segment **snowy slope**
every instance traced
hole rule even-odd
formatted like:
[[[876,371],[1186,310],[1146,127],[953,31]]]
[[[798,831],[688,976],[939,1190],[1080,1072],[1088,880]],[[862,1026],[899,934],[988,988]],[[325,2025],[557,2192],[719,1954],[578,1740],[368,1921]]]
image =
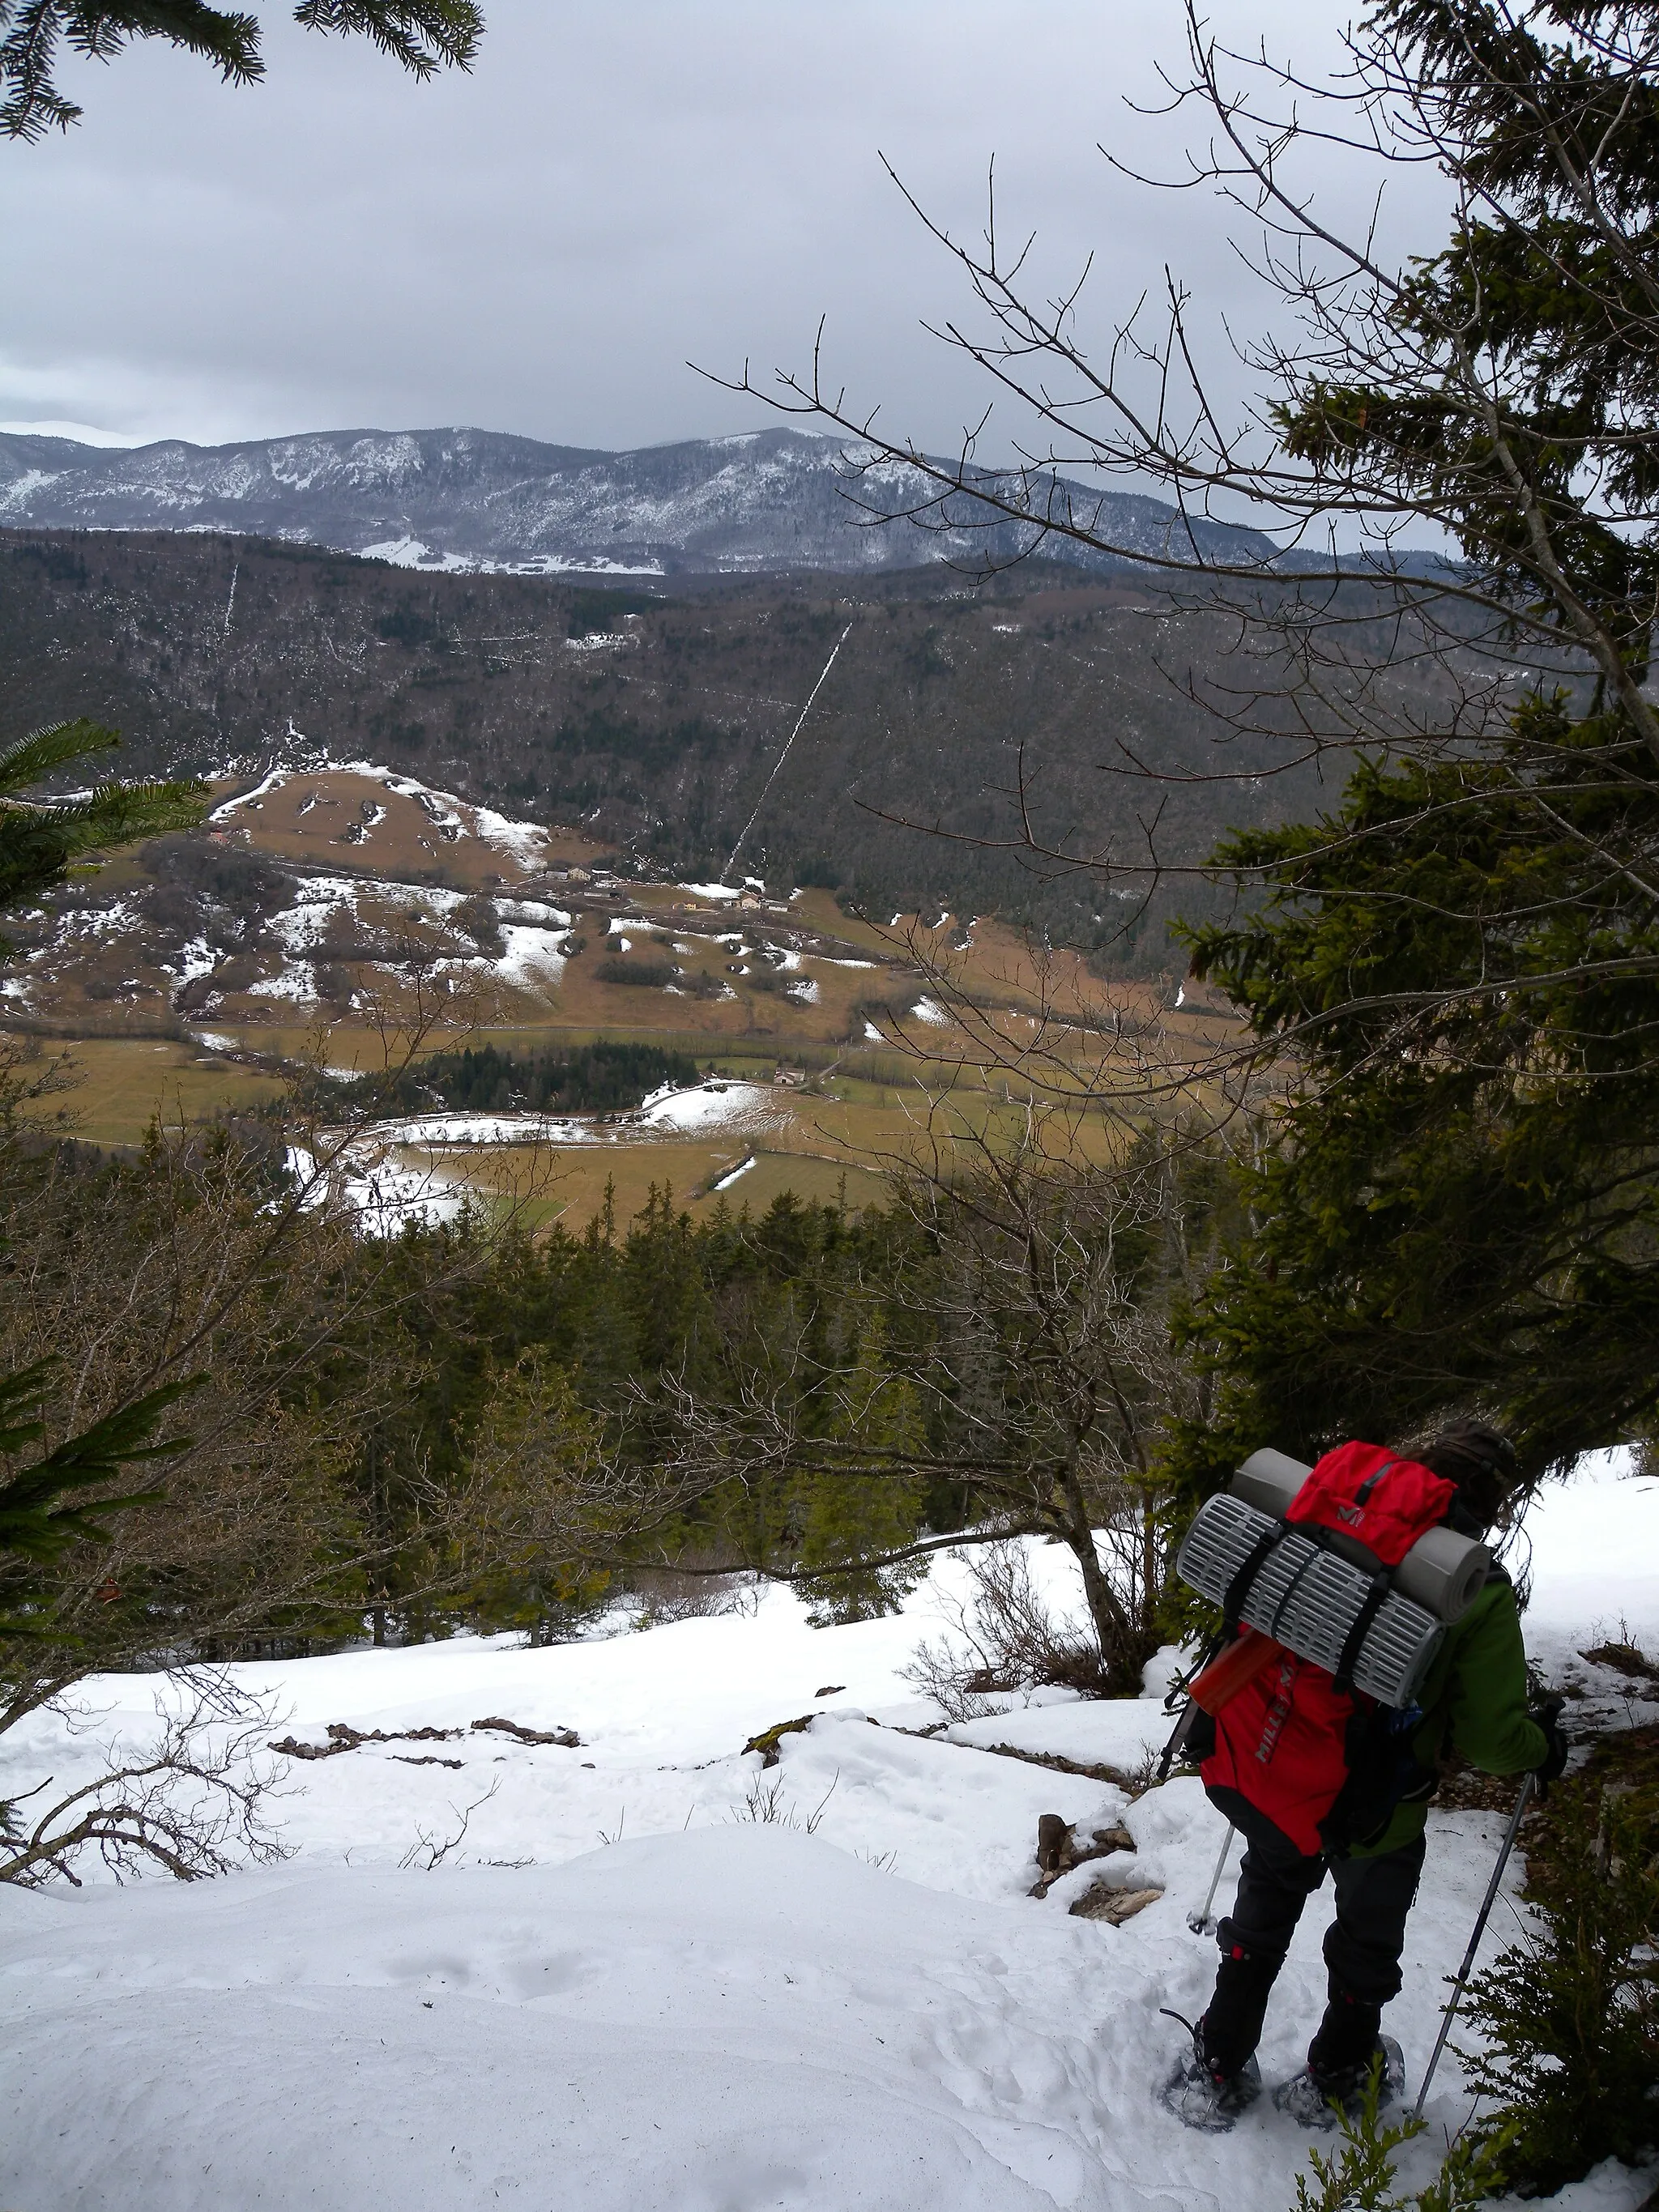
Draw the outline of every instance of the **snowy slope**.
[[[1118,1789],[993,1753],[997,1741],[1121,1765],[1164,1733],[1156,1698],[1084,1705],[1055,1696],[937,1737],[902,1733],[928,1717],[897,1673],[957,1572],[948,1562],[901,1619],[814,1632],[791,1595],[774,1590],[754,1610],[534,1652],[501,1638],[233,1670],[243,1691],[283,1702],[280,1732],[320,1742],[325,1725],[461,1728],[456,1739],[378,1745],[291,1767],[280,1814],[295,1859],[195,1888],[161,1881],[0,1898],[0,2202],[19,2212],[220,2212],[258,2205],[445,2212],[485,2204],[756,2212],[762,2208],[1090,2206],[1137,2212],[1286,2212],[1306,2141],[1269,2108],[1224,2140],[1188,2135],[1150,2101],[1182,2033],[1158,2008],[1201,2007],[1215,1949],[1188,1931],[1223,1831],[1194,1783],[1179,1780],[1128,1805]],[[1535,1516],[1536,1632],[1563,1652],[1592,1632],[1571,1621],[1599,1525],[1618,1540],[1601,1559],[1601,1595],[1631,1622],[1659,1627],[1659,1487],[1596,1469]],[[1438,1814],[1393,2026],[1415,2074],[1431,2044],[1441,1976],[1461,1951],[1491,1863],[1500,1815]],[[1050,1809],[1089,1826],[1123,1818],[1139,1849],[1075,1871],[1040,1903],[1026,1897],[1036,1815]],[[1262,2057],[1269,2076],[1293,2069],[1323,1995],[1316,1899],[1277,1994]],[[95,1747],[48,1717],[8,1737],[3,1789],[85,1767]],[[1097,1875],[1167,1894],[1121,1929],[1068,1917],[1066,1903]],[[106,1729],[143,1735],[161,1684],[129,1679],[90,1686]],[[1584,2212],[1630,2212],[1649,2183],[1613,2172],[1566,2194]],[[737,1754],[752,1731],[817,1710],[770,1773]],[[489,1717],[580,1730],[579,1748],[527,1745],[469,1723]],[[419,1838],[450,1835],[474,1807],[464,1847],[431,1874],[398,1868]],[[1454,2127],[1467,2111],[1454,2064],[1437,2082],[1431,2118]],[[742,1817],[773,1784],[790,1827]],[[1039,1549],[1038,1577],[1063,1597],[1067,1563]],[[1516,1926],[1500,1906],[1493,1946]]]
[[[871,530],[846,497],[845,441],[783,429],[613,453],[569,448],[471,428],[412,431],[337,430],[205,449],[177,440],[116,452],[58,439],[0,434],[0,526],[120,529],[214,529],[300,539],[420,568],[519,568],[534,572],[658,574],[673,570],[744,573],[798,569],[854,572],[912,566],[963,552],[975,538],[966,530],[943,536],[906,523]],[[1097,490],[1055,479],[1057,502],[1127,552],[1164,553],[1188,527],[1167,504],[1141,495]],[[921,471],[889,464],[859,478],[858,498],[884,512],[901,515],[931,495]],[[1213,548],[1261,556],[1271,550],[1258,533],[1200,521],[1191,526]],[[1020,525],[996,525],[998,557],[1014,553]],[[986,524],[988,512],[964,510],[956,521]]]

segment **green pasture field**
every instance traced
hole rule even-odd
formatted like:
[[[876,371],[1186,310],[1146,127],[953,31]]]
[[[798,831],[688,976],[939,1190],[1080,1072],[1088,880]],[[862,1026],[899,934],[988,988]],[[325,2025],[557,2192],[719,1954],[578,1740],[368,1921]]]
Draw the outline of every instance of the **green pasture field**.
[[[190,1042],[143,1039],[40,1040],[39,1058],[25,1074],[60,1064],[71,1085],[24,1109],[25,1118],[62,1127],[65,1134],[107,1147],[140,1144],[153,1120],[176,1126],[208,1121],[222,1111],[247,1111],[281,1095],[287,1085],[278,1078],[237,1066]]]

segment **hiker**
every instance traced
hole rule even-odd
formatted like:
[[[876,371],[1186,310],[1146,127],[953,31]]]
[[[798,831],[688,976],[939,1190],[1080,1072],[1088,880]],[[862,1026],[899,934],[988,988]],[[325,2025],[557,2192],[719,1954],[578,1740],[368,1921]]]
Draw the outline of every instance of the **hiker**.
[[[1399,1991],[1405,1927],[1424,1863],[1426,1808],[1437,1784],[1437,1759],[1447,1746],[1486,1773],[1555,1778],[1564,1770],[1568,1747],[1550,1710],[1529,1717],[1526,1661],[1514,1589],[1495,1562],[1482,1590],[1447,1632],[1413,1705],[1399,1714],[1338,1690],[1330,1674],[1286,1652],[1214,1717],[1214,1742],[1200,1767],[1207,1796],[1246,1840],[1235,1905],[1217,1932],[1222,1957],[1213,1992],[1162,2099],[1188,2126],[1224,2130],[1261,2091],[1256,2051],[1272,1989],[1307,1899],[1333,1875],[1335,1916],[1324,1941],[1329,1998],[1302,2073],[1275,2092],[1274,2103],[1303,2124],[1333,2126],[1339,2110],[1357,2112],[1378,2063],[1382,2103],[1404,2087],[1399,2044],[1379,2034],[1382,2007]],[[1342,1461],[1369,1478],[1356,1496],[1395,1485],[1395,1510],[1419,1516],[1416,1534],[1439,1522],[1469,1537],[1484,1538],[1516,1484],[1516,1456],[1508,1440],[1487,1425],[1464,1420],[1445,1430],[1412,1460],[1393,1460],[1373,1446],[1343,1446],[1325,1458],[1316,1474]]]

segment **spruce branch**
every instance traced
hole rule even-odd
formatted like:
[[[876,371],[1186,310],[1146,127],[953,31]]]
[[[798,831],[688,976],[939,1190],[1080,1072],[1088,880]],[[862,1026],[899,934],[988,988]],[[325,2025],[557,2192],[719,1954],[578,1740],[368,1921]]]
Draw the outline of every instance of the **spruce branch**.
[[[82,109],[58,89],[53,70],[60,43],[87,59],[110,61],[133,39],[156,39],[213,63],[227,84],[252,85],[265,76],[258,17],[251,12],[222,9],[197,0],[123,0],[123,4],[100,4],[99,0],[0,0],[0,134],[31,143],[82,118]],[[471,69],[482,38],[484,21],[477,0],[302,0],[293,17],[303,27],[331,34],[365,37],[419,80],[428,79],[441,68]]]

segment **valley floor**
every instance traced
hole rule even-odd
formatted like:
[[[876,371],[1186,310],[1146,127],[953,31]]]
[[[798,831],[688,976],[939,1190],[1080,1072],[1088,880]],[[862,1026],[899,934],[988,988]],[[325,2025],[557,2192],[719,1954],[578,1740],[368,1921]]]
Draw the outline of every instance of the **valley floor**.
[[[993,1753],[997,1744],[1127,1768],[1165,1734],[1156,1665],[1143,1698],[1083,1705],[1054,1692],[945,1731],[900,1672],[961,1578],[947,1560],[897,1619],[817,1631],[781,1589],[739,1611],[532,1651],[503,1637],[231,1670],[269,1718],[261,1737],[322,1746],[330,1723],[389,1737],[323,1759],[262,1759],[281,1776],[273,1814],[293,1856],[214,1882],[0,1892],[0,2203],[27,2212],[241,2212],[254,2206],[435,2212],[493,2204],[673,2212],[1079,2206],[1126,2212],[1288,2212],[1308,2141],[1268,2106],[1221,2138],[1186,2133],[1152,2101],[1183,2033],[1159,2008],[1202,2008],[1214,1944],[1191,1933],[1223,1830],[1192,1780],[1140,1795]],[[1659,1642],[1659,1486],[1607,1455],[1534,1510],[1529,1641],[1542,1671],[1631,1722],[1659,1717],[1620,1679],[1575,1656],[1601,1640]],[[1501,1812],[1437,1812],[1392,2027],[1418,2079],[1503,1826]],[[158,1676],[89,1684],[79,1721],[46,1715],[6,1737],[0,1792],[90,1774],[108,1739],[142,1740],[175,1689]],[[1294,2070],[1324,1995],[1316,1898],[1277,1993],[1261,2059],[1270,2080]],[[1121,1820],[1137,1844],[1029,1898],[1036,1819],[1051,1810],[1087,1829]],[[1401,2178],[1421,2178],[1469,2109],[1455,2062],[1445,2065]],[[1068,1915],[1067,1905],[1097,1881],[1164,1893],[1121,1927]],[[1575,2212],[1632,2212],[1653,2179],[1609,2169],[1563,2195]],[[811,1713],[769,1771],[741,1747],[752,1734]],[[532,1744],[480,1720],[577,1731],[580,1745]],[[1517,1932],[1513,1896],[1493,1916],[1488,1955]],[[1060,1553],[1033,1558],[1055,1599],[1069,1596]]]

